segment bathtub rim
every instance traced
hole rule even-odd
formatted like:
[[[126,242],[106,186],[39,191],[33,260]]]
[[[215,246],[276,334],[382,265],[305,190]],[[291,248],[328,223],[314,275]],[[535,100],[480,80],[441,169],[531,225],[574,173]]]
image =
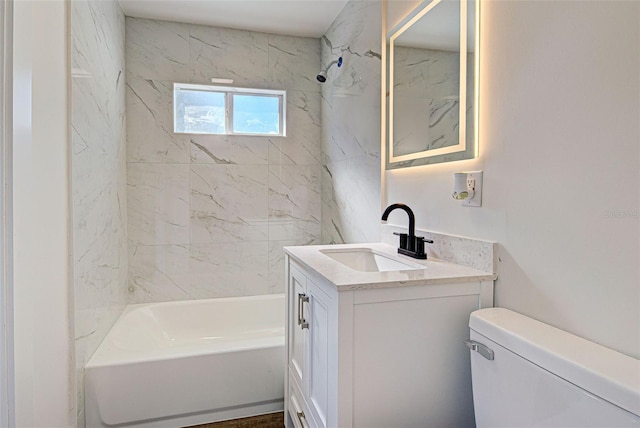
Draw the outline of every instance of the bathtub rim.
[[[173,348],[154,349],[150,351],[133,351],[115,347],[109,341],[111,332],[123,322],[127,315],[137,310],[155,307],[172,306],[176,307],[197,304],[204,304],[215,301],[219,303],[240,301],[269,300],[282,300],[284,311],[285,305],[285,293],[273,294],[185,300],[150,303],[144,303],[127,305],[96,350],[86,363],[84,368],[98,368],[112,366],[119,366],[131,364],[150,363],[176,358],[186,358],[194,356],[250,351],[260,349],[281,347],[285,345],[285,314],[283,313],[282,335],[259,338],[247,338],[227,341],[220,343],[198,344]]]

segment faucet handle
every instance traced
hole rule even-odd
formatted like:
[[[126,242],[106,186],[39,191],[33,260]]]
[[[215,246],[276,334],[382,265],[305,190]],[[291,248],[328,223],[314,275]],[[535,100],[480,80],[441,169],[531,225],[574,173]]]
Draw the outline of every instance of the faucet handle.
[[[434,242],[435,241],[428,239],[423,238],[425,237],[416,237],[417,242],[418,241],[422,241],[424,243],[433,244]]]
[[[405,249],[409,248],[407,247],[408,241],[408,234],[404,233],[393,232],[393,234],[398,236],[400,237],[399,239],[400,241],[399,248]]]
[[[416,236],[416,254],[419,256],[425,256],[420,258],[426,258],[424,247],[425,249],[424,244],[426,243],[433,244],[434,242],[433,240],[427,239],[423,237],[418,236],[417,238]]]

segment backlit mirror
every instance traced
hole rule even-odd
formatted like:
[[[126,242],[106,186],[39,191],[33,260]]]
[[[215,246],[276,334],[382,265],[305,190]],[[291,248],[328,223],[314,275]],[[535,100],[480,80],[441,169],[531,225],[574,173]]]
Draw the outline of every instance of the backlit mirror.
[[[402,21],[388,36],[388,104],[387,169],[429,164],[474,158],[477,153],[477,88],[476,81],[478,66],[478,0],[434,0],[423,2]]]

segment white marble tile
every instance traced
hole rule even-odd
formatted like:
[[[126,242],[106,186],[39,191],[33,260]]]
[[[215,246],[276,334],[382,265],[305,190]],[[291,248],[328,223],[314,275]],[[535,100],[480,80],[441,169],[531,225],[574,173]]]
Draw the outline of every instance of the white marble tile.
[[[321,136],[320,113],[320,96],[319,92],[287,91],[287,137],[281,137],[269,138],[269,164],[296,165],[319,165],[321,160],[321,153],[320,140]]]
[[[416,235],[425,237],[434,241],[434,243],[426,245],[426,253],[429,258],[434,258],[452,263],[469,267],[486,272],[497,273],[498,244],[496,242],[483,240],[416,229]],[[406,233],[406,227],[399,226],[388,224],[381,224],[381,242],[394,246],[398,246],[398,237],[392,234],[395,232],[402,233]]]
[[[323,232],[323,243],[326,237],[337,243],[344,242],[348,243],[363,242],[379,242],[380,206],[379,192],[380,186],[380,167],[379,160],[371,157],[367,158],[357,158],[326,165],[324,180],[328,180],[329,170],[332,183],[325,193],[323,188],[323,197],[327,202],[323,201],[323,226],[329,228],[328,232]]]
[[[128,290],[130,304],[156,302],[188,299],[192,298],[189,285],[189,252],[188,245],[157,245],[151,246],[143,245],[129,246],[129,267]]]
[[[76,356],[82,363],[76,362],[79,377],[82,375],[84,366],[91,357],[124,309],[124,305],[105,305],[98,308],[78,308],[74,313],[76,326],[75,337]],[[83,388],[77,392],[82,393]],[[80,423],[84,424],[84,421],[77,421]],[[80,382],[79,385],[84,385]],[[80,405],[82,408],[82,401]]]
[[[189,243],[189,165],[178,164],[129,163],[127,171],[128,232],[130,245],[138,245],[185,244]]]
[[[111,88],[96,88],[89,79],[73,79],[72,84],[72,148],[73,174],[88,178],[90,183],[80,183],[85,184],[95,183],[97,179],[90,179],[91,174],[102,173],[111,174],[119,168],[118,160],[125,151],[124,81],[119,82],[120,87],[115,85]],[[121,100],[123,105],[118,106]]]
[[[339,164],[343,163],[346,164],[346,160],[332,164],[322,166],[321,175],[321,244],[342,244],[347,242],[341,230],[342,226],[340,219],[338,216],[339,212],[336,199],[333,180],[333,170],[340,168],[341,169],[345,168]]]
[[[400,98],[394,97],[393,134],[393,156],[399,156],[428,150],[433,135],[429,132],[429,117],[430,107],[433,100],[419,97],[406,97]]]
[[[191,164],[250,165],[267,165],[269,156],[269,142],[272,138],[257,136],[223,135],[189,135],[189,141],[191,152]]]
[[[342,68],[333,67],[329,72],[327,82],[322,85],[321,115],[322,182],[322,242],[328,243],[355,242],[376,242],[379,235],[380,167],[380,73],[381,3],[376,1],[349,1],[321,39],[321,63],[326,64],[340,55],[344,58]]]
[[[320,238],[320,222],[321,208],[320,191],[321,187],[320,178],[320,166],[305,166],[273,165],[269,168],[269,240],[312,240]]]
[[[320,46],[319,39],[276,35],[269,34],[268,39],[268,51],[270,84],[272,88],[284,88],[294,90],[302,90],[312,92],[320,92],[320,85],[315,76],[320,72]]]
[[[99,308],[81,309],[74,310],[75,334],[75,358],[76,370],[75,377],[77,397],[76,406],[76,410],[77,422],[75,426],[79,428],[85,427],[84,410],[84,399],[85,395],[84,386],[84,367],[116,321],[124,309],[124,305],[116,305],[112,302],[108,302],[110,303]],[[126,298],[126,294],[122,295]]]
[[[124,30],[124,20],[121,9],[116,5],[97,5],[95,1],[78,0],[74,6],[71,16],[71,26],[72,52],[71,56],[72,68],[76,69],[74,74],[81,74],[83,79],[88,79],[92,88],[102,93],[113,85],[118,80],[124,83],[124,49],[125,43]],[[107,107],[118,107],[117,102],[113,105]]]
[[[323,136],[322,144],[323,162],[328,163],[358,157],[369,156],[380,157],[380,101],[379,92],[375,95],[375,90],[380,90],[379,83],[371,83],[371,87],[367,87],[367,93],[359,96],[333,97],[330,106],[323,95],[322,137]]]
[[[458,73],[459,63],[459,53],[424,49],[398,47],[394,52],[394,154],[399,155],[432,149],[447,147],[458,143],[459,105],[458,101],[459,85]]]
[[[459,143],[459,105],[457,100],[445,99],[440,100],[408,97],[400,100],[394,107],[394,123],[393,134],[394,155],[398,156],[455,145]]]
[[[190,248],[190,292],[194,298],[205,298],[239,296],[269,294],[268,278],[268,241],[261,242],[232,242],[201,244],[193,244]]]
[[[333,67],[329,70],[327,81],[322,86],[323,96],[329,93],[332,98],[357,97],[369,94],[380,82],[380,74],[381,2],[375,1],[351,1],[344,8],[321,39],[321,60],[323,67],[338,57],[343,56],[343,64],[341,68]]]
[[[393,60],[394,68],[393,95],[400,98],[409,96],[426,97],[426,90],[429,80],[429,66],[433,60],[430,56],[431,50],[396,46],[394,49],[394,55]]]
[[[118,160],[125,149],[124,139],[125,117],[125,83],[121,68],[109,74],[109,82],[102,82],[98,84],[94,78],[73,78],[72,83],[72,101],[71,105],[72,115],[72,160],[76,161],[74,173],[81,175],[95,173],[99,164],[99,171],[111,172],[118,168]]]
[[[265,88],[269,85],[268,35],[264,33],[251,32],[247,31],[198,25],[191,25],[189,46],[191,53],[191,59],[190,64],[193,71],[193,82],[198,83],[210,83],[213,77],[234,79],[234,86]]]
[[[190,65],[189,24],[126,17],[126,52],[127,78],[136,77],[155,80],[174,81],[185,83],[189,82],[193,75]]]
[[[269,239],[276,241],[293,239],[307,241],[314,239],[321,236],[321,222],[317,220],[305,220],[283,219],[273,219],[269,221]]]
[[[122,290],[121,275],[126,273],[127,265],[125,232],[126,228],[125,209],[126,196],[122,185],[118,182],[107,182],[93,187],[95,193],[80,200],[82,195],[75,193],[74,218],[74,276],[76,283],[75,295],[77,308],[100,307],[118,301]],[[125,304],[121,298],[120,303]]]
[[[320,241],[315,239],[313,240],[298,240],[276,241],[269,241],[268,250],[268,260],[269,264],[268,269],[268,293],[285,293],[285,264],[283,247],[288,246],[313,245],[318,245]]]
[[[432,60],[429,64],[429,77],[423,90],[433,98],[438,98],[458,96],[459,92],[459,77],[460,59],[459,54],[454,52],[432,51],[431,56]]]
[[[342,49],[348,52],[356,52],[363,56],[372,55],[367,51],[372,50],[379,53],[379,49],[381,36],[381,24],[382,2],[377,0],[353,0],[348,2],[330,26],[325,33],[331,43],[334,53],[338,52]],[[326,40],[321,43],[327,43]]]
[[[130,77],[127,82],[127,157],[129,162],[158,162],[189,163],[190,156],[189,135],[174,133],[173,102],[173,83],[169,82]]]
[[[394,63],[397,64],[394,79],[395,118],[394,131],[395,151],[400,154],[416,151],[415,147],[430,148],[446,147],[458,143],[459,135],[459,77],[458,72],[460,56],[456,53],[410,48],[397,48]],[[393,168],[448,162],[475,157],[473,101],[473,88],[474,82],[473,71],[474,63],[473,54],[469,54],[467,65],[467,84],[468,88],[467,107],[467,149],[461,152],[395,163],[389,166]],[[427,114],[428,120],[420,121],[410,112],[422,110],[422,114]],[[419,140],[412,139],[411,134],[420,136]]]
[[[130,215],[130,244],[139,252],[131,254],[132,269],[129,283],[133,290],[130,299],[137,301],[196,298],[266,293],[281,289],[281,274],[272,275],[271,258],[278,247],[281,254],[282,241],[294,244],[317,243],[320,237],[320,134],[320,87],[315,80],[320,64],[319,40],[192,25],[188,25],[188,66],[178,51],[183,45],[185,25],[143,20],[128,20],[128,26],[134,28],[138,37],[158,30],[158,41],[150,41],[146,52],[139,51],[145,45],[141,39],[128,47],[127,55],[149,64],[137,63],[128,75],[130,109],[127,114],[130,165],[156,165],[129,174],[130,192],[138,201]],[[171,82],[175,79],[196,83],[209,83],[212,76],[234,78],[234,86],[287,89],[287,137],[173,135]],[[184,238],[183,200],[175,196],[184,192],[183,168],[176,179],[180,184],[172,185],[163,178],[182,163],[190,163],[188,177],[188,243],[176,240],[174,235]],[[188,281],[182,276],[185,248],[189,248]],[[173,219],[165,201],[178,208],[180,219]],[[155,236],[151,220],[158,223],[164,239]],[[140,194],[155,196],[146,202],[141,199]],[[245,265],[247,257],[258,261],[250,266]],[[153,205],[161,199],[160,207]]]
[[[320,197],[320,166],[270,165],[269,170],[269,219],[287,218],[319,220]]]
[[[358,157],[323,165],[322,174],[322,243],[378,242],[379,238],[378,228],[380,212],[380,160],[374,157]]]
[[[268,237],[268,210],[267,189],[268,165],[212,165],[200,164],[191,166],[191,243],[200,243],[250,241],[266,241]]]
[[[372,49],[377,49],[377,44],[362,52],[355,52],[350,40],[337,41],[336,36],[329,34],[324,37],[323,58],[341,54],[344,58],[343,68],[331,71],[335,74],[330,76],[322,88],[322,144],[323,162],[328,163],[361,156],[379,156],[380,150],[380,58],[374,54],[366,55],[366,52],[373,52]],[[374,32],[369,23],[359,35]]]
[[[70,4],[71,22],[71,66],[73,70],[71,89],[71,186],[73,229],[73,265],[74,303],[71,318],[74,322],[75,348],[75,378],[77,395],[74,407],[77,412],[79,427],[84,427],[83,368],[119,315],[126,304],[127,253],[126,248],[126,175],[125,152],[125,95],[124,56],[125,32],[124,15],[116,2],[75,1]]]
[[[399,47],[394,50],[394,97],[415,97],[436,99],[457,96],[459,91],[459,79],[458,75],[459,63],[459,54],[454,52],[448,52],[425,49]]]
[[[120,254],[119,243],[112,240],[109,244],[98,243],[81,255],[82,259],[74,265],[74,279],[75,287],[74,291],[76,302],[74,311],[99,311],[119,313],[126,303],[126,290],[123,286],[127,283],[122,281],[121,274],[127,272],[127,259]],[[76,332],[76,337],[83,336],[82,332],[95,330],[79,323]],[[104,336],[100,336],[90,343],[97,346],[86,352],[93,352]],[[104,250],[109,250],[113,253],[109,258],[103,255]],[[108,330],[112,324],[99,327]],[[111,322],[116,320],[112,317]]]
[[[126,225],[126,169],[124,157],[125,143],[123,132],[124,125],[122,122],[120,132],[106,132],[102,135],[92,132],[84,126],[73,126],[75,121],[82,121],[84,115],[75,114],[79,106],[74,106],[72,117],[72,169],[71,173],[72,183],[74,219],[74,228],[78,228],[82,221],[110,221],[115,224],[119,221]],[[95,231],[90,231],[87,241],[77,240],[78,236],[74,237],[76,248],[84,248],[95,239],[95,235],[90,235]],[[94,212],[94,217],[88,217],[87,212]],[[97,116],[95,112],[88,112],[88,116]],[[98,205],[102,211],[95,211]]]

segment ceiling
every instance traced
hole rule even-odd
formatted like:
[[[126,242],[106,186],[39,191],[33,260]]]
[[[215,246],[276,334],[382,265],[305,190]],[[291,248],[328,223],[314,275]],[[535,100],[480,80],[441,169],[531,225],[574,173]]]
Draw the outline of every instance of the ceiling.
[[[118,0],[126,16],[206,25],[296,36],[315,37],[322,36],[349,0]]]

